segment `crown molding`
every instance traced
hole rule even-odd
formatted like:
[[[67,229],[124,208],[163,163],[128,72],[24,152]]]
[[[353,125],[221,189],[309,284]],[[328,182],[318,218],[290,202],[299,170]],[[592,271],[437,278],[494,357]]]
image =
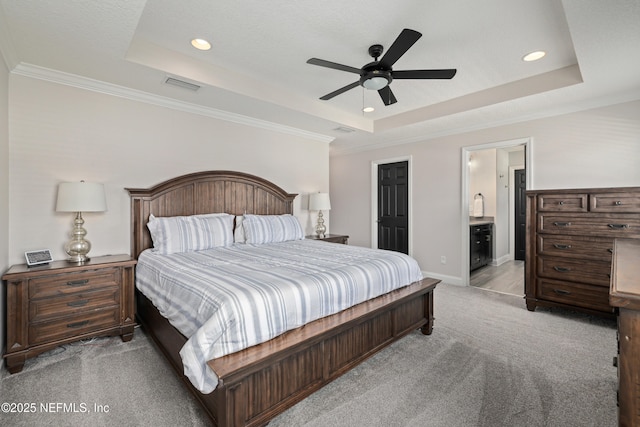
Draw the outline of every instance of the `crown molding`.
[[[213,108],[180,101],[173,99],[81,76],[24,63],[20,63],[12,69],[11,73],[23,76],[65,85],[91,91],[181,111],[262,129],[281,133],[327,143],[333,142],[335,137],[325,135],[250,117]]]

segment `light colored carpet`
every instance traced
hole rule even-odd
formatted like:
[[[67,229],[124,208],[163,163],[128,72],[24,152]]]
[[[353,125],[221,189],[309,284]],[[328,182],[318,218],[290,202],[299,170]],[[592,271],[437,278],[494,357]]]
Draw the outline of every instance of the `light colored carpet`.
[[[526,311],[523,298],[471,288],[440,284],[435,292],[435,324],[432,336],[424,336],[417,331],[389,347],[273,420],[270,426],[556,426],[617,426],[616,392],[618,375],[611,362],[617,348],[615,322],[561,310],[539,309],[534,313]],[[0,392],[3,402],[37,403],[39,410],[32,414],[0,413],[0,425],[25,426],[63,425],[78,426],[202,426],[208,424],[197,405],[141,330],[136,329],[134,340],[123,344],[118,337],[68,345],[28,361],[23,372],[11,375],[3,371]],[[89,413],[42,413],[40,403],[86,404]],[[94,413],[94,404],[109,406],[109,413]]]

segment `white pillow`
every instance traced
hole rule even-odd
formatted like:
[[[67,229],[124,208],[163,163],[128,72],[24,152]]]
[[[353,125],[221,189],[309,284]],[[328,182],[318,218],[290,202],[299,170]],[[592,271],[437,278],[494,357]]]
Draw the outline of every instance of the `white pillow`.
[[[233,243],[233,215],[222,213],[220,214],[213,214],[167,217],[155,217],[151,214],[147,225],[153,241],[154,249],[163,254],[186,252],[208,249],[220,246],[226,246]]]
[[[304,232],[298,218],[290,214],[278,215],[252,215],[246,214],[242,222],[246,239],[246,243],[252,243],[256,244],[282,242],[292,240],[299,240],[304,239]]]

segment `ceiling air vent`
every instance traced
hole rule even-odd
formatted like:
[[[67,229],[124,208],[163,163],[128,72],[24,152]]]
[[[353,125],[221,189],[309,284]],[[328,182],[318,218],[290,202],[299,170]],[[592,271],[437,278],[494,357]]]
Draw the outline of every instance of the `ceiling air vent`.
[[[196,84],[181,80],[177,79],[178,78],[170,77],[168,76],[165,80],[165,84],[173,85],[179,87],[190,90],[195,91],[196,91],[202,87]]]
[[[334,129],[333,130],[338,132],[345,133],[351,133],[356,131],[352,128],[341,126]]]

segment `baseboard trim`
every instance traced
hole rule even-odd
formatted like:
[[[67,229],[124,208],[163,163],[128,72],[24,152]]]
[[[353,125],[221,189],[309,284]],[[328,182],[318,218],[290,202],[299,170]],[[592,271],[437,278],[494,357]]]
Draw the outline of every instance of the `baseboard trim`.
[[[434,272],[423,271],[423,275],[426,277],[429,277],[441,280],[443,283],[456,285],[459,286],[464,286],[461,278],[459,277],[439,274]]]

